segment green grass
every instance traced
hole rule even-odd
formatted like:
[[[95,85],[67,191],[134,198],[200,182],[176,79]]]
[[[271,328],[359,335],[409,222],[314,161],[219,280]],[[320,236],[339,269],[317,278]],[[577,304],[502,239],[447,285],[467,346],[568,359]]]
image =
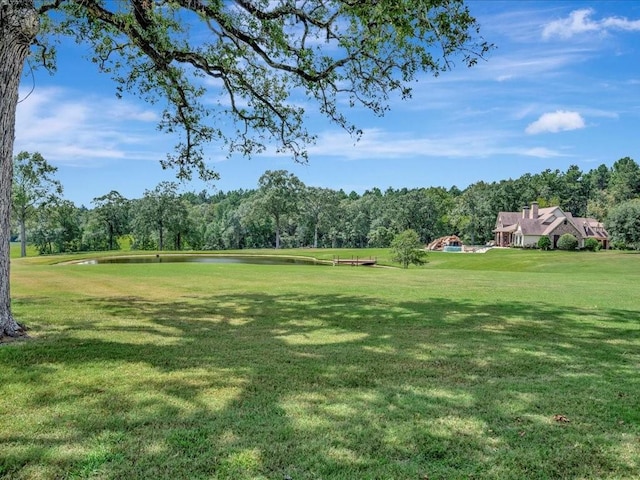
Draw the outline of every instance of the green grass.
[[[391,268],[201,264],[106,265],[57,265],[68,257],[40,257],[12,260],[13,309],[18,319],[30,326],[31,340],[0,346],[0,479],[283,479],[481,479],[636,478],[640,467],[640,255],[615,252],[583,253],[495,250],[485,254],[429,254],[427,266],[407,270]],[[319,257],[350,256],[347,251],[285,251]],[[388,262],[386,250],[353,251]]]
[[[10,254],[11,258],[16,258],[20,257],[20,253],[21,249],[20,242],[11,242],[10,247]],[[36,247],[30,244],[27,244],[26,249],[26,256],[30,256],[29,257],[38,255],[38,251]]]

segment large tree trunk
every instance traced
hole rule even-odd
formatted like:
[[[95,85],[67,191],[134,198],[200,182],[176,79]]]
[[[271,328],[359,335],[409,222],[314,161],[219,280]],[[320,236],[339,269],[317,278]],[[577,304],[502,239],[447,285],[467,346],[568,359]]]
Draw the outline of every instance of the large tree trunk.
[[[24,328],[16,322],[11,313],[10,296],[10,231],[11,189],[13,173],[13,148],[15,133],[15,118],[18,99],[18,87],[29,48],[39,28],[38,16],[32,0],[0,0],[0,130],[2,134],[0,149],[0,338],[4,336],[19,336],[24,334]]]

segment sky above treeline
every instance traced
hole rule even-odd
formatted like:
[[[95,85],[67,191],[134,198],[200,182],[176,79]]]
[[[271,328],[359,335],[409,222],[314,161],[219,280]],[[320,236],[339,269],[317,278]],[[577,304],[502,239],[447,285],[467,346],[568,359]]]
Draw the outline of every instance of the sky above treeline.
[[[210,185],[196,180],[181,186],[184,191],[207,189],[211,192],[256,188],[260,176],[267,170],[284,169],[295,174],[307,185],[361,193],[371,188],[465,187],[479,181],[498,181],[548,169],[565,171],[572,164],[585,172],[628,156],[640,162],[640,1],[468,1],[471,12],[479,21],[482,36],[497,47],[472,69],[460,65],[436,78],[423,75],[413,86],[412,99],[393,101],[390,111],[381,119],[359,108],[345,113],[365,132],[358,142],[339,128],[311,115],[307,121],[309,130],[318,135],[317,143],[309,148],[309,164],[301,165],[271,150],[250,159],[239,157],[227,159],[219,145],[208,146],[206,153],[221,179]],[[59,47],[58,72],[53,76],[42,69],[26,70],[22,80],[17,117],[15,151],[39,152],[58,169],[57,176],[64,186],[64,197],[79,205],[91,206],[92,199],[114,190],[129,198],[138,198],[162,181],[175,180],[175,172],[162,170],[160,163],[177,139],[156,129],[161,110],[132,96],[116,99],[114,83],[88,60],[88,48],[68,41]]]

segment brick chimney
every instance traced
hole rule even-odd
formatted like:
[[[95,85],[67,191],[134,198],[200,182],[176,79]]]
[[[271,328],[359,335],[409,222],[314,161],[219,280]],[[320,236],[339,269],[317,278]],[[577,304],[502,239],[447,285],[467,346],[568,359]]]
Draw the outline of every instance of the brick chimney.
[[[522,213],[522,218],[529,218],[529,207],[524,205]]]
[[[533,219],[537,219],[538,217],[538,203],[536,202],[532,202],[531,207],[531,218]]]

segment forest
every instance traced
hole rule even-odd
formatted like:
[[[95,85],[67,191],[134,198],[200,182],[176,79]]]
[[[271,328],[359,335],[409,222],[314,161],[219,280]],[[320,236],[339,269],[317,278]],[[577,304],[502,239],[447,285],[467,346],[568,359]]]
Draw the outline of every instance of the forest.
[[[144,192],[143,198],[127,199],[116,191],[105,192],[92,200],[90,207],[76,205],[63,197],[64,188],[55,177],[56,170],[38,153],[21,152],[14,159],[14,178],[12,196],[12,240],[33,245],[40,254],[127,249],[154,250],[215,250],[261,248],[329,247],[334,248],[389,247],[395,235],[410,229],[415,230],[425,244],[440,236],[456,234],[470,245],[484,244],[494,238],[493,230],[498,211],[516,211],[536,200],[541,207],[556,205],[575,216],[595,218],[605,223],[615,249],[640,249],[640,166],[627,156],[616,161],[609,167],[603,164],[585,173],[573,164],[565,171],[547,169],[539,173],[488,183],[480,180],[464,189],[439,187],[370,189],[361,194],[306,185],[287,170],[266,171],[252,190],[181,192],[178,182],[163,182]]]

